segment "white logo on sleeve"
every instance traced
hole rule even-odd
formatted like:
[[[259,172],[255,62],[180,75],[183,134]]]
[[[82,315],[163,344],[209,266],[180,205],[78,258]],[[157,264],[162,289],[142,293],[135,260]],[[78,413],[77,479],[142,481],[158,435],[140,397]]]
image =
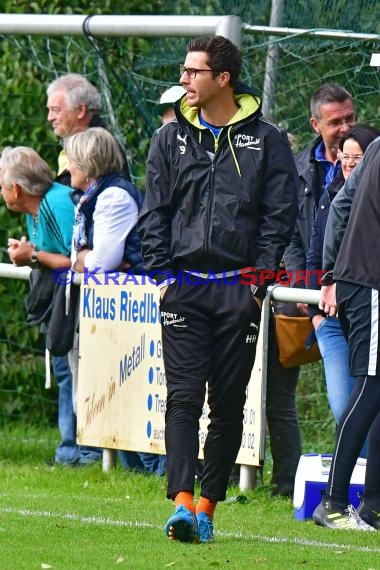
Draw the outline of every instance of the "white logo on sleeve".
[[[253,322],[251,322],[249,326],[253,328],[253,330],[251,334],[247,334],[245,338],[245,342],[246,344],[251,343],[256,343],[258,335],[259,330],[259,326]]]
[[[185,135],[182,137],[178,132],[177,134],[177,139],[183,143],[179,145],[179,150],[181,155],[185,154],[187,142],[187,135]]]

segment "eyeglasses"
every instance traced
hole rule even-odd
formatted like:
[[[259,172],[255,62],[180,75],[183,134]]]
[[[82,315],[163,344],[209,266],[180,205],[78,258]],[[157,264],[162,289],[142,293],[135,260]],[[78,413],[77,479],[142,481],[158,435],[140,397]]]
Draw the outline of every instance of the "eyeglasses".
[[[195,79],[197,75],[198,72],[210,72],[214,73],[214,69],[202,69],[190,68],[183,66],[185,65],[180,65],[179,68],[180,72],[180,76],[181,76],[185,73],[186,73],[189,79]]]
[[[348,126],[352,126],[355,124],[356,120],[356,114],[354,113],[352,114],[347,116],[341,119],[333,119],[329,121],[325,121],[317,119],[320,124],[325,124],[326,126],[335,128],[346,124]]]
[[[350,155],[339,152],[338,155],[339,160],[343,163],[354,162],[357,164],[361,159],[363,156],[363,154],[354,155]]]

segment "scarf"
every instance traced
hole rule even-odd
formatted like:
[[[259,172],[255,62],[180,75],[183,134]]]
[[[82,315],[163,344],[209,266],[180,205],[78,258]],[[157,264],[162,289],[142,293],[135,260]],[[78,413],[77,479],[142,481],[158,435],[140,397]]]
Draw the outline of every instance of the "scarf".
[[[82,206],[89,201],[96,191],[99,185],[99,181],[95,180],[79,200],[75,208],[75,224],[73,232],[73,249],[76,251],[80,251],[87,246],[88,239],[86,234],[85,225],[85,217],[82,211]]]

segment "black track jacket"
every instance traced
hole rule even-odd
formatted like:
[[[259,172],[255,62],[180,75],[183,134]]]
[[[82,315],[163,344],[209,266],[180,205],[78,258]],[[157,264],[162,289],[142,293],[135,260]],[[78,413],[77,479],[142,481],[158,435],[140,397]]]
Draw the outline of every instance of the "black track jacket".
[[[141,237],[145,269],[159,282],[174,275],[181,269],[205,272],[219,272],[251,266],[259,270],[277,271],[280,261],[293,233],[297,211],[298,176],[293,157],[286,135],[276,126],[262,118],[260,98],[244,85],[240,84],[234,93],[239,109],[228,125],[223,128],[217,139],[199,121],[197,108],[187,106],[185,94],[175,107],[178,122],[174,121],[162,126],[153,135],[147,162],[146,194],[138,226]]]

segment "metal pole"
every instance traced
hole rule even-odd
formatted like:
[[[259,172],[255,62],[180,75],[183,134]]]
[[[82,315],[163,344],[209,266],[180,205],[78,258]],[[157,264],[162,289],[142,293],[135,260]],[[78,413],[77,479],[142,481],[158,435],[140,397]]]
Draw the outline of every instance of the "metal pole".
[[[142,37],[183,36],[189,36],[209,34],[214,34],[219,25],[223,31],[222,35],[231,34],[237,37],[237,25],[236,19],[241,23],[240,18],[230,16],[232,22],[228,21],[226,16],[174,16],[170,15],[160,16],[95,15],[90,17],[83,15],[44,14],[0,14],[0,34],[11,35],[46,35],[50,36],[77,35],[84,35],[83,25],[86,19],[85,27],[88,34],[95,36],[138,36]]]
[[[104,472],[108,472],[115,468],[117,464],[117,450],[113,449],[103,448],[102,455],[102,471]]]
[[[29,266],[17,267],[10,263],[0,263],[0,277],[15,279],[28,280],[30,275],[31,269]]]
[[[337,39],[365,41],[380,41],[380,34],[360,33],[340,30],[324,29],[307,29],[282,27],[260,26],[255,26],[248,24],[243,24],[243,30],[249,33],[256,34],[260,33],[279,36],[287,36],[302,35],[306,37],[318,37],[326,39]]]
[[[239,488],[241,492],[244,492],[253,489],[256,485],[256,472],[257,466],[240,465],[240,471]]]
[[[303,303],[309,304],[313,304],[317,305],[319,303],[320,295],[320,291],[318,290],[296,288],[292,288],[284,286],[278,285],[268,287],[268,295],[272,299],[277,301]]]
[[[182,36],[194,36],[195,30],[198,35],[215,33],[225,16],[157,16],[93,15],[87,21],[87,29],[90,34],[96,36],[139,36],[143,37]],[[84,35],[83,24],[87,17],[86,15],[40,14],[12,14],[0,13],[0,34],[7,35],[46,35],[50,36],[77,35]],[[332,39],[344,39],[364,41],[380,41],[380,34],[358,33],[338,30],[289,28],[265,26],[255,26],[248,24],[242,24],[243,30],[248,33],[287,36],[302,35],[306,37],[311,36]]]
[[[292,288],[278,285],[268,287],[268,297],[277,301],[290,302],[297,302],[309,304],[319,304],[320,291],[316,290],[297,288]],[[0,278],[8,278],[28,280],[31,269],[30,267],[17,267],[9,263],[0,263]],[[83,274],[75,273],[74,278],[74,283],[79,284],[81,283],[82,275]],[[139,279],[137,275],[135,279]],[[125,275],[121,273],[120,276]]]
[[[280,50],[279,46],[275,41],[275,36],[269,36],[269,44],[267,52],[265,77],[264,81],[262,111],[264,116],[268,118],[272,118],[275,101],[277,77],[278,66],[278,62],[280,55]],[[270,22],[270,26],[278,26],[282,24],[284,11],[284,0],[272,0]]]
[[[31,267],[25,266],[17,267],[10,263],[0,263],[0,277],[7,278],[15,279],[28,280],[31,272]],[[72,277],[73,279],[73,283],[80,286],[82,279],[82,274],[78,273],[73,273]],[[57,280],[59,276],[57,273]]]
[[[241,18],[237,16],[227,16],[222,18],[216,28],[215,33],[216,35],[220,35],[231,40],[234,43],[240,48],[241,44],[241,33],[242,25]]]

